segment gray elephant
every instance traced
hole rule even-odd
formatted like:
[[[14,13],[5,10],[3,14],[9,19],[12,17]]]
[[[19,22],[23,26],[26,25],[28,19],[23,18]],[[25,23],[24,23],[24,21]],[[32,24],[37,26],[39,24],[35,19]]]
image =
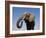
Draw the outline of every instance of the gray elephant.
[[[21,28],[23,23],[22,19],[23,20],[24,20],[26,24],[27,30],[34,30],[35,22],[35,16],[34,15],[30,13],[26,13],[26,14],[21,15],[21,18],[20,16],[16,24],[17,28]],[[21,25],[19,25],[19,24],[21,20]]]

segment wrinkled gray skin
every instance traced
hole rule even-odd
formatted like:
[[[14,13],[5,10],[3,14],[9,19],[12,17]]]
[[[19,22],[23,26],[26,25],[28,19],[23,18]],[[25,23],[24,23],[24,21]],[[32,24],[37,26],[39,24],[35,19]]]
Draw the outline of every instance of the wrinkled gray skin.
[[[19,18],[16,24],[17,26],[17,28],[21,28],[23,23],[23,21],[22,21],[20,26],[19,24],[22,19],[23,20],[24,20],[26,24],[27,30],[31,30],[32,29],[33,30],[34,29],[35,21],[35,16],[33,14],[27,13],[25,14],[23,14],[20,18],[19,16],[20,20]]]

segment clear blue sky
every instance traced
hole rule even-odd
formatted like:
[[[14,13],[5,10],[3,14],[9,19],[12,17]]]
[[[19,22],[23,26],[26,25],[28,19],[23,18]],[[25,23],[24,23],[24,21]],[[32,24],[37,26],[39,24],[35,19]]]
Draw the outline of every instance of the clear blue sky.
[[[16,22],[21,15],[25,12],[29,12],[34,14],[35,16],[35,25],[34,30],[38,30],[39,29],[40,21],[40,8],[30,8],[18,7],[13,7],[12,10],[12,15],[13,13],[12,19],[13,23],[12,21],[12,26],[13,28],[12,29],[16,31],[21,30],[26,30],[26,26],[24,22],[23,25],[24,26],[20,29],[19,30],[16,26]]]

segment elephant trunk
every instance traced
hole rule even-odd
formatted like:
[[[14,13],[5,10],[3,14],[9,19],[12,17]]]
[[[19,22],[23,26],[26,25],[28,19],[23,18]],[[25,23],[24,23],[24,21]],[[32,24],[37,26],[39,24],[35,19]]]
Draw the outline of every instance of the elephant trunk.
[[[21,28],[23,23],[22,19],[20,19],[18,20],[16,26],[17,24],[17,28]],[[20,23],[21,21],[21,25]]]

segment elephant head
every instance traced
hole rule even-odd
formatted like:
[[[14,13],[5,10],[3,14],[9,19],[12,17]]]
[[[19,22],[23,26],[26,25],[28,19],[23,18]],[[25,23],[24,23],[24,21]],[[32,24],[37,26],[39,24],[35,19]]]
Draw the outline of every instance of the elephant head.
[[[23,20],[24,20],[26,24],[27,28],[27,30],[34,29],[35,21],[35,16],[33,14],[27,13],[25,14],[23,14],[20,18],[19,16],[20,20],[19,18],[16,25],[17,25],[17,28],[21,28],[23,23],[22,19]],[[19,26],[19,24],[21,20],[21,24]]]

